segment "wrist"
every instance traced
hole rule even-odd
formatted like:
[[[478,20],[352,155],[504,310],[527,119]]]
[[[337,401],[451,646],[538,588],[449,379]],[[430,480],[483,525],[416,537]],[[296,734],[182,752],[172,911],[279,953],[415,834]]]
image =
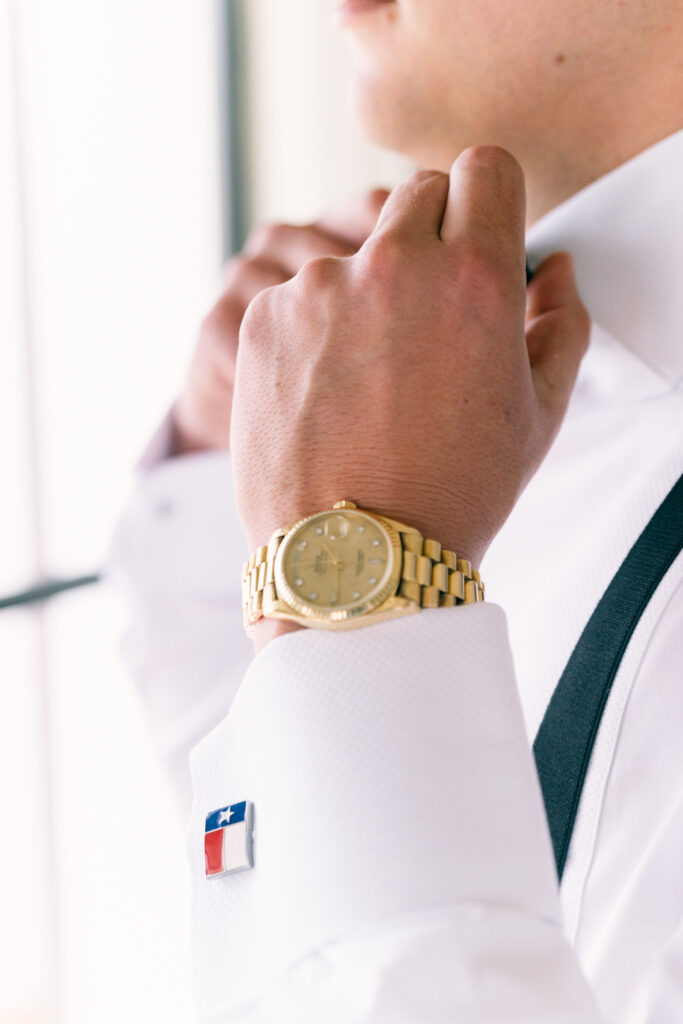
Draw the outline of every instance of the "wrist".
[[[242,568],[242,606],[244,627],[259,652],[270,640],[296,628],[351,629],[409,615],[421,609],[447,607],[483,601],[485,588],[478,571],[468,559],[445,547],[436,539],[424,537],[418,528],[359,507],[350,499],[341,499],[329,508],[275,530],[267,543],[256,547]]]

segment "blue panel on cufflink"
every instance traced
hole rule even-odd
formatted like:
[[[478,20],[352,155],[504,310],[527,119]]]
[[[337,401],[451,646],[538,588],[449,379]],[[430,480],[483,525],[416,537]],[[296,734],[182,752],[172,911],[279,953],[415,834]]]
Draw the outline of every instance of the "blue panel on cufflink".
[[[241,802],[221,808],[206,815],[205,832],[209,832],[227,825],[231,825],[245,820],[247,801],[241,801]]]

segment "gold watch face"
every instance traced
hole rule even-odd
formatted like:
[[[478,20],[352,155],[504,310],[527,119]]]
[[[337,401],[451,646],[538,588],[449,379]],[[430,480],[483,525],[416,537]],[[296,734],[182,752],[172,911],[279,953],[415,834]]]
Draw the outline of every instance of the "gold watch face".
[[[390,525],[363,511],[342,509],[318,513],[296,524],[284,538],[276,556],[275,579],[278,594],[300,614],[319,621],[340,622],[364,613],[381,604],[397,588],[401,547],[398,535]]]

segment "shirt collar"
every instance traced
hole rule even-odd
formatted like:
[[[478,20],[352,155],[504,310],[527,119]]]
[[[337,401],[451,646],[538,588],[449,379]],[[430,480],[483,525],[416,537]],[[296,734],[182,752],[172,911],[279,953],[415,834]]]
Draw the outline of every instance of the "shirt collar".
[[[683,260],[683,130],[654,145],[585,188],[541,218],[527,233],[527,254],[532,270],[553,251],[566,250],[573,254],[579,292],[594,322],[622,344],[666,381],[675,385],[683,378],[683,285],[680,280]]]

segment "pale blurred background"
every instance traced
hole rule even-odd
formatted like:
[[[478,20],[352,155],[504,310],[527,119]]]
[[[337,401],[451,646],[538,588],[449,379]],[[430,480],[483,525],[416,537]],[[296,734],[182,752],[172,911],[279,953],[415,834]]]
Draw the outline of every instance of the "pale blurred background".
[[[117,0],[0,0],[0,814],[0,1024],[106,1024],[191,1021],[188,897],[182,820],[151,745],[131,681],[126,677],[117,648],[126,612],[101,582],[40,602],[16,604],[16,596],[46,581],[86,576],[99,569],[115,519],[130,489],[132,466],[179,387],[198,327],[216,294],[220,268],[254,222],[275,220],[306,221],[329,205],[376,185],[390,186],[409,172],[408,164],[361,141],[346,113],[346,61],[343,42],[329,23],[334,0]]]

